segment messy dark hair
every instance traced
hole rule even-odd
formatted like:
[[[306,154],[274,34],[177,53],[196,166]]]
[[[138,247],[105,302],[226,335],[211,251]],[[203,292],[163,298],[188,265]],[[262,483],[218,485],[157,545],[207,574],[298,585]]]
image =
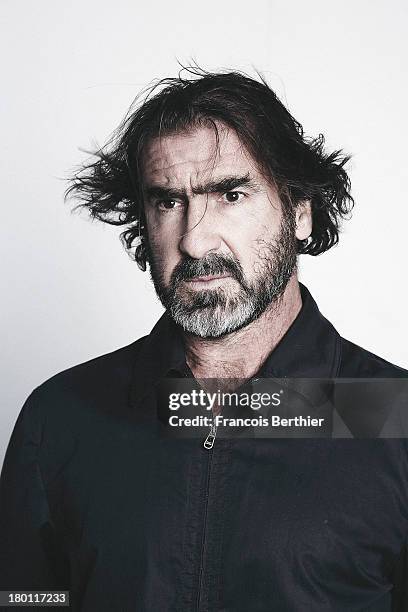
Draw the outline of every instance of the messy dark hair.
[[[154,137],[177,133],[208,123],[214,126],[219,122],[234,130],[263,173],[276,187],[285,211],[291,213],[301,201],[310,200],[312,209],[313,229],[310,238],[298,242],[298,253],[316,255],[323,253],[338,242],[340,223],[352,209],[354,202],[350,192],[350,180],[344,167],[350,158],[338,150],[328,154],[325,150],[323,134],[313,139],[305,137],[302,126],[288,111],[260,74],[257,80],[237,71],[211,73],[195,67],[182,69],[177,78],[165,78],[150,87],[142,101],[132,106],[127,116],[106,145],[95,152],[96,160],[84,164],[72,176],[66,194],[80,200],[79,207],[86,207],[92,217],[113,225],[128,225],[127,229],[120,235],[129,252],[135,247],[134,257],[141,268],[146,269],[146,230],[143,211],[142,158],[145,146]]]

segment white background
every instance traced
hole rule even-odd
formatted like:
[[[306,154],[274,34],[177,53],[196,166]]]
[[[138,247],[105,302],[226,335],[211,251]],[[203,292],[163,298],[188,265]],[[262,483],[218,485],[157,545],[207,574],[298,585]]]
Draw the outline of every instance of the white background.
[[[71,214],[69,205],[63,205],[64,175],[85,157],[77,148],[91,149],[95,142],[102,144],[123,117],[135,94],[153,79],[177,74],[177,58],[184,63],[194,59],[207,69],[238,68],[253,74],[253,66],[261,70],[309,135],[326,134],[328,147],[342,147],[353,155],[351,174],[356,207],[337,248],[320,257],[301,257],[301,279],[307,284],[322,310],[344,336],[395,363],[408,368],[406,261],[407,205],[406,201],[407,135],[407,3],[403,0],[293,1],[289,0],[141,2],[134,0],[72,0],[68,2],[3,0],[1,43],[2,73],[1,185],[3,316],[1,408],[0,423],[0,464],[12,427],[24,400],[35,386],[62,369],[129,343],[148,332],[162,312],[148,280],[128,258],[118,241],[118,229],[88,221],[85,214]]]

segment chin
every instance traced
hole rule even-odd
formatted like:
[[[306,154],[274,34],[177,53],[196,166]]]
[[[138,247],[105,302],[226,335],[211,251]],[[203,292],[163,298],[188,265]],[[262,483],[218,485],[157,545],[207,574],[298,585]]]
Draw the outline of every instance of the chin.
[[[235,309],[233,313],[225,311],[227,310],[219,306],[215,308],[204,308],[191,313],[184,312],[180,309],[176,309],[175,311],[170,313],[175,322],[187,333],[203,339],[216,339],[221,338],[238,331],[246,326],[258,317],[260,313],[254,312],[247,309]]]

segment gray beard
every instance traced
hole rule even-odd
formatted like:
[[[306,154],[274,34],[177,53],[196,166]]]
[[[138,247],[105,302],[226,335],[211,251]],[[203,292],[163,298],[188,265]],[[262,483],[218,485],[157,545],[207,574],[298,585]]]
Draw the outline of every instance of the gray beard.
[[[239,330],[255,320],[270,306],[278,301],[285,289],[297,265],[297,246],[292,219],[287,220],[282,223],[279,234],[273,243],[258,240],[257,249],[256,278],[250,283],[246,282],[239,262],[234,257],[210,253],[205,259],[197,260],[186,258],[179,263],[173,272],[169,286],[165,287],[152,252],[148,249],[151,276],[157,293],[163,305],[175,322],[186,332],[202,338],[218,338]],[[180,281],[206,274],[216,274],[228,271],[240,285],[239,292],[231,296],[221,287],[210,290],[197,291],[185,289],[180,296]]]

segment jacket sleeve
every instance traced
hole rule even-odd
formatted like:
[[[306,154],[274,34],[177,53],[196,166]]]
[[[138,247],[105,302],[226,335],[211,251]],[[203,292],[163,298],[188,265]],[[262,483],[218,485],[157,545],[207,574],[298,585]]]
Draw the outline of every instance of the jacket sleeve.
[[[25,403],[16,422],[5,457],[0,482],[0,590],[35,590],[67,588],[58,576],[57,545],[39,462],[39,455],[42,439],[42,430],[34,391]]]

